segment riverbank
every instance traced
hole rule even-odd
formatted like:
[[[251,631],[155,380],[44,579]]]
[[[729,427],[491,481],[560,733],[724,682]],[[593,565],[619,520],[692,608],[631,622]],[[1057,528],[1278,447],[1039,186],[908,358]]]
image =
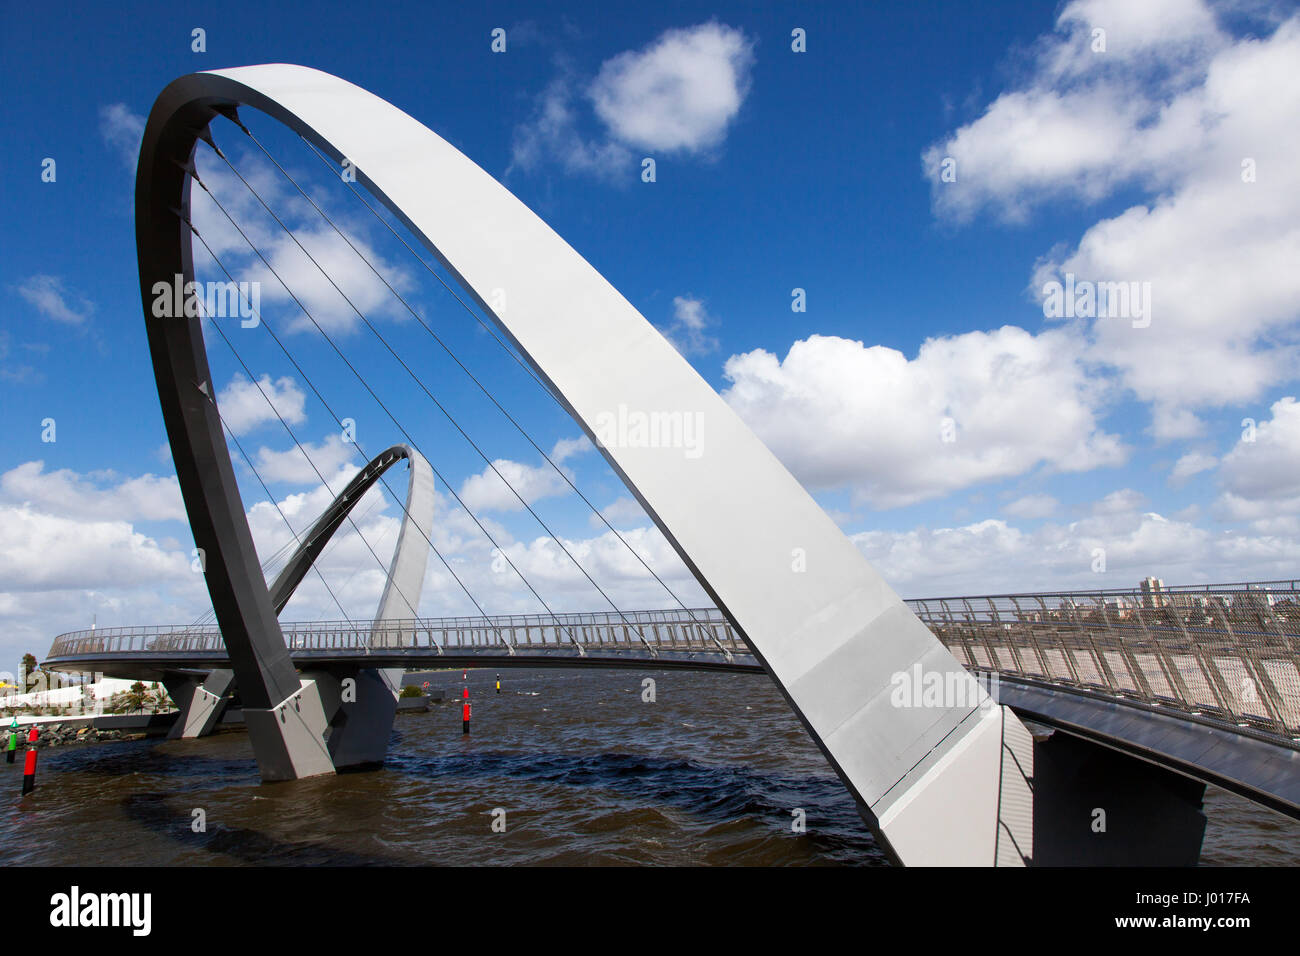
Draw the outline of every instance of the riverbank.
[[[154,714],[99,714],[79,716],[42,716],[20,715],[16,718],[19,726],[17,750],[25,750],[28,746],[27,738],[32,725],[36,726],[38,734],[36,749],[74,744],[137,740],[167,736],[179,715],[179,711],[170,710]],[[428,711],[430,703],[445,700],[442,689],[432,689],[426,696],[401,698],[398,702],[398,715]],[[244,729],[242,709],[232,706],[222,717],[216,728],[217,732]],[[1,747],[8,747],[9,725],[0,725]]]
[[[179,712],[171,711],[158,714],[131,714],[93,715],[78,717],[19,717],[17,750],[26,750],[30,745],[38,749],[74,744],[137,740],[166,735]],[[29,732],[34,724],[37,730],[37,739],[33,745],[28,742]],[[7,747],[10,730],[7,725],[0,731],[3,735],[3,746]]]

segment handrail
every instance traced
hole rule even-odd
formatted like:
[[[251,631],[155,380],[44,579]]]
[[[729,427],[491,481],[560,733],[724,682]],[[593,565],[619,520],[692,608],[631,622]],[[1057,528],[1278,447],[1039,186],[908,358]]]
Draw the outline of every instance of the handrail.
[[[1300,738],[1300,580],[1231,585],[1211,585],[913,599],[905,602],[965,666],[1139,701],[1192,715],[1224,720],[1283,738]],[[724,615],[717,608],[418,618],[377,623],[322,621],[281,624],[290,652],[368,653],[379,648],[424,649],[435,653],[508,644],[533,650],[572,649],[562,632],[569,627],[580,629],[587,643],[595,646],[640,644],[629,635],[627,623],[652,624],[654,648],[709,652],[701,643],[700,629],[708,629],[724,649],[748,653]],[[50,661],[81,655],[223,653],[221,633],[214,627],[148,626],[101,628],[65,633],[54,640]]]

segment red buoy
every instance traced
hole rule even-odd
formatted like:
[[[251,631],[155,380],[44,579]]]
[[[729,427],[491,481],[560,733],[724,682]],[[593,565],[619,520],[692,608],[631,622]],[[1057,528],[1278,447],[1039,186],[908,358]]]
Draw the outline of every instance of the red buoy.
[[[37,727],[33,726],[29,731],[28,742],[29,746],[26,752],[22,788],[22,795],[26,795],[33,791],[35,783],[37,756],[35,745],[38,735]]]
[[[471,707],[467,685],[463,691],[462,724],[462,733],[467,735],[470,731]]]

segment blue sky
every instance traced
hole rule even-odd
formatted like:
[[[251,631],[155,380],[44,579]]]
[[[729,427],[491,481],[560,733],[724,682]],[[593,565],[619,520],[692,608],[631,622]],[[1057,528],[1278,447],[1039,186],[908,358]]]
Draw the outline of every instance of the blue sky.
[[[48,12],[10,3],[1,40],[5,255],[0,265],[0,396],[6,425],[0,451],[0,662],[78,626],[192,621],[205,611],[152,381],[135,275],[131,188],[140,126],[159,90],[185,72],[266,62],[296,62],[337,74],[395,103],[453,143],[543,217],[684,351],[904,595],[1130,586],[1148,573],[1179,583],[1294,577],[1300,550],[1300,406],[1295,405],[1300,236],[1300,23],[1294,3],[1082,0],[1070,4],[762,5],[453,5],[392,3],[364,12],[343,4],[89,5],[51,31]],[[625,607],[673,603],[459,375],[402,308],[356,263],[346,274],[375,319],[580,559]],[[580,433],[296,139],[254,115],[249,125],[335,216],[548,450]],[[558,608],[599,608],[602,603],[527,514],[510,508],[475,457],[338,302],[322,310],[364,361],[428,455]],[[240,439],[286,515],[302,530],[329,499],[221,341],[209,334],[209,359]],[[315,381],[357,419],[359,445],[370,454],[400,438],[209,207],[195,211],[242,277],[263,280],[267,324],[284,331]],[[267,337],[246,335],[237,344],[336,491],[361,460]],[[685,599],[701,600],[694,583],[598,457],[580,443],[559,446],[569,475]],[[490,550],[442,487],[436,541],[491,611],[535,610],[525,591],[490,571]],[[1146,284],[1150,313],[1046,318],[1042,289],[1069,274],[1081,282]],[[344,534],[321,568],[350,615],[370,614],[383,577],[363,542]],[[230,124],[213,127],[232,160],[288,209],[290,225],[329,247],[330,237]],[[291,539],[252,471],[236,461],[252,528],[264,559]],[[270,249],[292,252],[242,188],[209,153],[199,167]],[[400,509],[378,493],[359,510],[361,533],[386,561]],[[434,560],[421,611],[464,613],[464,597]],[[309,580],[284,616],[338,618],[339,608],[318,580]],[[656,182],[640,181],[644,157],[656,159]],[[495,27],[506,29],[507,51],[490,51]],[[792,289],[806,290],[807,311],[791,311]],[[806,30],[806,53],[791,50],[792,29]],[[199,277],[221,277],[200,250]],[[192,29],[205,30],[206,52],[192,51]],[[42,441],[43,419],[56,421],[56,442]]]

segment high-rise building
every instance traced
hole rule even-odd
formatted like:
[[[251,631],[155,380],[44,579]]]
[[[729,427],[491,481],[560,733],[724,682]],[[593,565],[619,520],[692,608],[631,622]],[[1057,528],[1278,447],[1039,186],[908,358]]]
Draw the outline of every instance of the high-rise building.
[[[1274,602],[1274,597],[1272,593],[1266,590],[1257,588],[1249,588],[1244,592],[1240,592],[1235,595],[1232,605],[1232,611],[1236,614],[1260,614],[1266,616],[1271,616]]]
[[[1160,607],[1164,605],[1163,595],[1164,591],[1164,583],[1162,579],[1149,576],[1143,579],[1139,585],[1142,597],[1142,603],[1144,607],[1151,608]]]

